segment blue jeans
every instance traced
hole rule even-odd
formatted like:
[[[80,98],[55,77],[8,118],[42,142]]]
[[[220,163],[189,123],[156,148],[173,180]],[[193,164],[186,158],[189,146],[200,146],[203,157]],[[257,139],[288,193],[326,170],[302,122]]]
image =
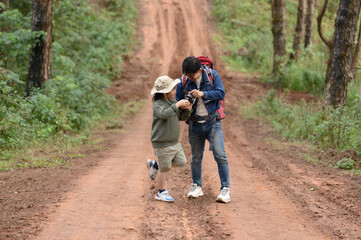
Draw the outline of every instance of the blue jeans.
[[[205,144],[206,139],[210,142],[211,138],[212,122],[206,122],[202,124],[197,123],[193,123],[191,130],[189,133],[189,141],[191,146],[192,156],[191,168],[193,183],[195,183],[199,186],[202,186],[202,180],[201,176],[203,155]],[[230,187],[229,168],[225,152],[223,134],[221,122],[220,120],[216,120],[216,130],[214,138],[214,144],[213,153],[215,161],[217,162],[219,175],[221,184],[221,188],[226,187]]]

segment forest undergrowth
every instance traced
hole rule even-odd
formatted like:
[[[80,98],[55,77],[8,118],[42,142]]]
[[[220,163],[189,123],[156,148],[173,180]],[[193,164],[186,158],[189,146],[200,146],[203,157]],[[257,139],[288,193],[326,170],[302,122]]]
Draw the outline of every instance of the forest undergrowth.
[[[328,49],[321,40],[315,26],[313,34],[312,46],[302,49],[297,61],[290,60],[281,67],[280,73],[276,76],[272,75],[273,43],[271,28],[271,9],[269,1],[263,0],[258,1],[216,0],[212,12],[215,17],[222,36],[214,35],[215,42],[225,44],[223,59],[228,65],[230,69],[246,73],[261,73],[260,81],[266,82],[274,87],[263,100],[251,105],[240,108],[240,114],[249,118],[266,120],[282,137],[294,141],[311,143],[324,151],[353,152],[347,156],[330,162],[329,166],[350,170],[360,174],[361,164],[361,73],[356,71],[353,79],[348,88],[348,94],[346,105],[340,108],[326,111],[323,106],[323,92],[328,56]],[[298,1],[290,0],[286,2],[287,42],[287,55],[292,53],[292,43],[296,20]],[[336,14],[338,6],[337,2],[331,2],[325,15],[323,25],[326,36],[331,38],[334,30]],[[287,95],[293,91],[303,92],[305,98],[299,102],[287,102]],[[304,99],[315,99],[309,102]],[[321,8],[318,4],[317,9]]]
[[[91,5],[85,0],[74,1],[68,0],[54,0],[53,7],[53,39],[51,57],[51,78],[45,84],[41,90],[33,89],[30,97],[26,97],[25,88],[26,78],[28,73],[30,56],[30,46],[46,36],[43,31],[31,32],[31,1],[21,0],[19,1],[10,1],[10,8],[0,14],[0,157],[0,169],[7,170],[26,166],[60,165],[64,163],[60,160],[43,159],[37,160],[33,157],[34,150],[43,146],[54,146],[60,151],[64,151],[64,146],[77,145],[89,136],[89,130],[95,122],[124,108],[116,104],[114,98],[104,92],[111,85],[111,80],[120,76],[122,69],[122,58],[131,53],[133,46],[131,40],[134,36],[137,11],[133,0],[118,1],[114,0],[109,0]]]

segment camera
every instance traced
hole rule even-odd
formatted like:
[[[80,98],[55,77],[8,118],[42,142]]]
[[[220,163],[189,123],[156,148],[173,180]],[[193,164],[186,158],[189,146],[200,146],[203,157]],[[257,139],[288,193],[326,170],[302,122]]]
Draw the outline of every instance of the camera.
[[[188,100],[192,105],[194,103],[196,99],[192,94],[189,93],[185,95],[185,99]]]

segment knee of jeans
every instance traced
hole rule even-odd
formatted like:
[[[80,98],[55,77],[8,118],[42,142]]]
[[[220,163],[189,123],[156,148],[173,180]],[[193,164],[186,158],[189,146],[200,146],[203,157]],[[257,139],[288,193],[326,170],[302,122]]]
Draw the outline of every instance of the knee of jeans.
[[[228,165],[227,159],[225,158],[218,158],[218,160],[216,160],[219,165]]]
[[[223,165],[228,164],[226,156],[224,152],[215,152],[214,155],[214,157],[218,164]]]
[[[192,158],[192,162],[190,163],[195,164],[200,164],[201,163],[201,159],[202,158],[193,156]]]

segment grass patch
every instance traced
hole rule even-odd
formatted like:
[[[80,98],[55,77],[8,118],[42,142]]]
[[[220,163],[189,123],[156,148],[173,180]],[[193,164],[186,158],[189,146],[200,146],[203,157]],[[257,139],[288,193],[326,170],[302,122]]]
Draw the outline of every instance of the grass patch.
[[[323,112],[321,103],[308,103],[303,100],[292,105],[287,103],[282,96],[276,98],[276,91],[272,89],[264,99],[251,105],[240,108],[240,113],[248,119],[261,119],[265,121],[273,127],[277,133],[286,139],[294,141],[307,142],[327,152],[330,152],[329,156],[333,156],[331,161],[332,165],[341,169],[356,170],[360,170],[360,165],[356,164],[361,160],[361,130],[360,125],[361,113],[359,104],[356,104],[333,110],[328,113]],[[316,160],[307,156],[303,156],[306,161],[317,164]],[[341,160],[344,158],[349,160]]]
[[[290,61],[281,68],[280,73],[277,77],[270,75],[273,65],[273,36],[271,30],[271,6],[269,0],[257,0],[259,1],[247,0],[242,1],[236,0],[215,0],[212,13],[216,20],[220,35],[213,36],[213,40],[223,49],[224,55],[220,58],[233,70],[244,72],[255,72],[262,73],[263,77],[260,80],[281,88],[286,88],[297,91],[306,92],[320,96],[323,94],[323,88],[326,71],[326,63],[329,55],[329,51],[325,45],[320,39],[317,30],[315,18],[313,32],[312,47],[305,49],[302,41],[302,46],[298,62]],[[292,48],[297,16],[298,0],[286,0],[286,59],[293,50]],[[328,39],[331,39],[334,32],[335,18],[338,8],[337,2],[330,3],[323,19],[323,30]],[[360,76],[355,76],[356,81],[361,81]]]
[[[118,128],[109,128],[108,126],[115,123],[123,127],[127,125],[127,117],[137,114],[146,101],[133,101],[120,104],[118,103],[112,105],[112,111],[105,117],[103,119],[92,122],[91,127],[85,131],[74,134],[59,133],[50,141],[45,144],[42,142],[35,142],[29,147],[18,150],[12,149],[8,149],[0,152],[0,171],[10,171],[23,168],[56,167],[67,167],[71,165],[73,159],[82,158],[86,157],[85,153],[79,152],[82,145],[91,146],[94,151],[102,148],[102,144],[103,138],[95,137],[94,133],[101,131],[118,131]]]

